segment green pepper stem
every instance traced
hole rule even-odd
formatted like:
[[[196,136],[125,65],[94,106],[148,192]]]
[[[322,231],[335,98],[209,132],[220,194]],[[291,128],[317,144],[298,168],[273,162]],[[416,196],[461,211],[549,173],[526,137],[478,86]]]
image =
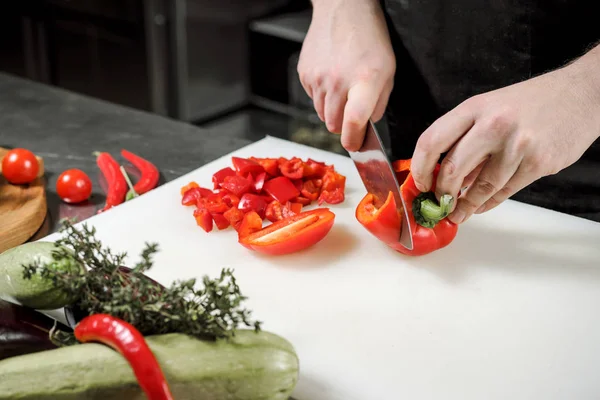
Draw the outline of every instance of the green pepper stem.
[[[437,201],[433,192],[420,193],[413,201],[413,213],[415,220],[418,224],[428,228],[432,228],[441,220],[448,216],[452,207],[453,201],[453,196],[445,194],[446,195],[441,196],[439,203]]]

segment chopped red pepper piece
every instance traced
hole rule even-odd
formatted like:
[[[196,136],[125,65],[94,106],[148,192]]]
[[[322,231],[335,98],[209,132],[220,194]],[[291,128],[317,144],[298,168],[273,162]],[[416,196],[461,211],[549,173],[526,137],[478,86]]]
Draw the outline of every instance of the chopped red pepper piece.
[[[262,229],[262,219],[255,211],[251,211],[246,213],[243,218],[238,230],[238,236],[241,241],[241,237],[242,238],[252,234]]]
[[[227,176],[221,184],[220,183],[221,187],[227,190],[237,196],[240,197],[249,191],[251,187],[251,183],[245,178],[240,176],[235,175],[233,176]]]
[[[280,220],[252,233],[239,235],[239,242],[244,246],[250,249],[263,253],[273,255],[280,255],[287,254],[303,250],[315,244],[324,238],[332,228],[335,218],[335,214],[326,208],[322,208],[308,211]],[[256,224],[252,227],[256,228]]]
[[[215,193],[211,193],[210,195],[204,198],[199,199],[197,206],[200,209],[205,209],[211,213],[223,213],[231,207],[223,200],[223,195]]]
[[[206,197],[213,194],[211,190],[197,186],[188,190],[184,193],[181,201],[183,205],[187,206],[196,205],[201,198]]]
[[[286,208],[290,209],[289,210],[295,214],[298,214],[302,212],[303,205],[299,203],[291,202],[289,202],[286,204]]]
[[[408,211],[409,220],[413,236],[413,249],[409,250],[399,243],[398,239],[400,235],[401,225],[401,217],[398,213],[395,199],[390,192],[385,202],[379,209],[375,206],[376,200],[372,194],[367,194],[361,201],[356,210],[356,218],[368,231],[388,246],[401,253],[408,255],[417,256],[427,254],[447,246],[455,239],[459,227],[446,218],[451,209],[453,199],[449,196],[443,196],[439,205],[434,194],[435,187],[432,187],[431,192],[421,193],[416,187],[411,174],[405,169],[410,167],[410,163],[404,163],[394,163],[398,176],[406,175],[400,186],[401,194],[405,200]],[[433,182],[435,182],[440,169],[438,164],[433,175]]]
[[[263,167],[267,174],[271,176],[271,177],[278,176],[280,173],[279,169],[278,160],[274,158],[260,158],[250,157],[250,159],[258,163]]]
[[[284,203],[298,196],[300,192],[288,178],[284,176],[280,176],[272,179],[266,182],[264,186],[264,190],[276,200],[280,202],[280,203]]]
[[[266,172],[262,172],[258,174],[254,180],[254,189],[257,193],[261,192],[267,179],[267,175]]]
[[[239,227],[244,217],[244,213],[240,210],[236,208],[231,208],[222,215],[228,220],[230,224],[236,231],[239,230]]]
[[[282,207],[281,203],[275,200],[271,202],[267,206],[266,210],[265,215],[268,220],[272,222],[275,222],[281,219],[283,219]]]
[[[241,198],[238,207],[242,212],[246,213],[252,211],[256,211],[262,220],[265,216],[265,212],[267,207],[267,203],[262,196],[250,193],[245,193]]]
[[[337,171],[328,170],[323,177],[322,181],[322,185],[321,190],[333,191],[337,188],[345,189],[345,185],[346,177],[336,172]]]
[[[294,199],[294,202],[299,203],[305,206],[308,205],[310,205],[312,201],[309,199],[302,196],[299,196]]]
[[[283,161],[280,158],[279,168],[282,175],[291,179],[301,179],[304,174],[304,163],[300,158],[294,157],[292,159]]]
[[[302,196],[306,197],[312,201],[317,200],[319,197],[320,191],[313,180],[308,180],[303,183],[303,185],[301,191]]]
[[[227,228],[231,225],[229,221],[224,215],[219,213],[211,214],[215,224],[219,230],[222,230]]]
[[[88,342],[100,342],[119,352],[129,363],[137,379],[140,386],[149,400],[173,400],[169,386],[158,362],[141,333],[133,326],[127,322],[106,314],[94,314],[83,319],[77,324],[74,330],[74,334],[77,340],[83,343]]]
[[[213,175],[212,180],[214,187],[214,189],[218,189],[220,187],[221,183],[223,183],[226,177],[236,175],[235,171],[229,167],[227,167],[218,171],[214,174]]]
[[[326,164],[322,162],[318,162],[311,159],[306,159],[308,160],[304,163],[304,167],[303,176],[306,178],[321,177],[325,174],[326,168]]]
[[[208,233],[208,232],[212,231],[213,227],[213,220],[212,216],[208,210],[204,208],[195,209],[193,214],[195,218],[197,225],[199,226]]]
[[[338,204],[344,201],[345,198],[344,189],[338,187],[331,191],[325,190],[321,191],[318,199],[318,203],[320,206],[323,202],[330,204]]]
[[[227,193],[223,195],[222,199],[228,206],[230,208],[232,207],[237,208],[240,201],[239,197],[231,193],[227,192]]]
[[[194,181],[191,182],[184,186],[180,189],[180,193],[182,196],[190,189],[199,187],[198,183],[197,183]]]
[[[232,157],[232,162],[235,169],[238,175],[246,177],[249,174],[256,175],[262,172],[264,172],[264,168],[260,164],[253,160],[244,158],[236,157]]]

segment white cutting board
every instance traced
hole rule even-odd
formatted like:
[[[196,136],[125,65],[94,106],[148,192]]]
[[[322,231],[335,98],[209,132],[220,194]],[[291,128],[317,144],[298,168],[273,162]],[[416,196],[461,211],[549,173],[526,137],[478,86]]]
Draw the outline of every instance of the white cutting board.
[[[300,358],[301,372],[294,398],[298,400],[481,399],[600,399],[600,317],[600,224],[510,201],[492,211],[473,218],[460,227],[457,238],[449,247],[419,258],[411,258],[392,251],[366,232],[355,219],[353,210],[366,192],[349,158],[269,137],[233,153],[238,156],[308,157],[332,164],[347,177],[347,195],[345,203],[331,207],[337,215],[333,230],[320,244],[305,252],[282,257],[265,257],[239,246],[234,230],[206,233],[196,226],[191,209],[180,205],[180,187],[192,180],[210,187],[212,173],[231,164],[230,154],[115,209],[87,220],[97,228],[99,238],[116,251],[128,251],[135,261],[145,242],[159,242],[161,250],[149,275],[166,285],[175,279],[217,275],[223,267],[232,267],[256,317],[264,322],[264,328],[291,340]]]

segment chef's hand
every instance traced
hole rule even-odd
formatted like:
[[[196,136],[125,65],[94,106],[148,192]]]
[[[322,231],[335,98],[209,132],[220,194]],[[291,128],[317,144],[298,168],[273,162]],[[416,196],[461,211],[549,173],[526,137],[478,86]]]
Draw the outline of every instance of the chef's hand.
[[[474,213],[478,214],[492,209],[517,192],[539,178],[556,173],[577,161],[600,135],[600,76],[597,71],[597,66],[600,61],[600,46],[594,54],[588,53],[588,57],[566,67],[526,81],[470,98],[440,118],[426,130],[418,140],[411,164],[411,168],[417,187],[422,191],[429,191],[432,185],[432,173],[441,154],[450,151],[443,160],[436,184],[436,196],[448,193],[456,197],[462,187],[470,185],[458,200],[448,219],[456,223],[464,222]]]
[[[299,78],[308,95],[313,101],[315,110],[330,132],[341,134],[341,143],[347,151],[357,151],[363,142],[366,125],[370,117],[375,121],[382,119],[393,85],[393,80],[396,66],[395,59],[383,13],[379,5],[379,0],[313,0],[313,12],[311,24],[303,44],[298,65]]]

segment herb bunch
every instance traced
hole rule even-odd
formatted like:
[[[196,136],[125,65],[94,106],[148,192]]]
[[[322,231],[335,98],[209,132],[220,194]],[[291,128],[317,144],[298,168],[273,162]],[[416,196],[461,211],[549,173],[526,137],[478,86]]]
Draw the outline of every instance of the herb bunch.
[[[105,313],[129,322],[144,335],[172,333],[176,332],[206,339],[226,338],[234,335],[237,328],[242,324],[260,331],[261,322],[249,320],[251,312],[240,306],[246,298],[242,294],[231,269],[223,269],[219,277],[214,279],[204,276],[202,280],[203,288],[196,289],[196,279],[175,282],[169,287],[164,287],[144,274],[153,266],[152,256],[159,251],[157,244],[146,244],[141,254],[141,260],[131,269],[123,266],[127,253],[114,253],[95,238],[96,231],[85,224],[79,230],[66,220],[61,230],[65,236],[56,241],[57,249],[53,253],[54,262],[47,264],[34,263],[24,266],[24,277],[28,279],[37,274],[46,279],[50,279],[56,287],[75,299],[72,308],[86,315]],[[56,265],[79,265],[85,268],[55,268]]]

